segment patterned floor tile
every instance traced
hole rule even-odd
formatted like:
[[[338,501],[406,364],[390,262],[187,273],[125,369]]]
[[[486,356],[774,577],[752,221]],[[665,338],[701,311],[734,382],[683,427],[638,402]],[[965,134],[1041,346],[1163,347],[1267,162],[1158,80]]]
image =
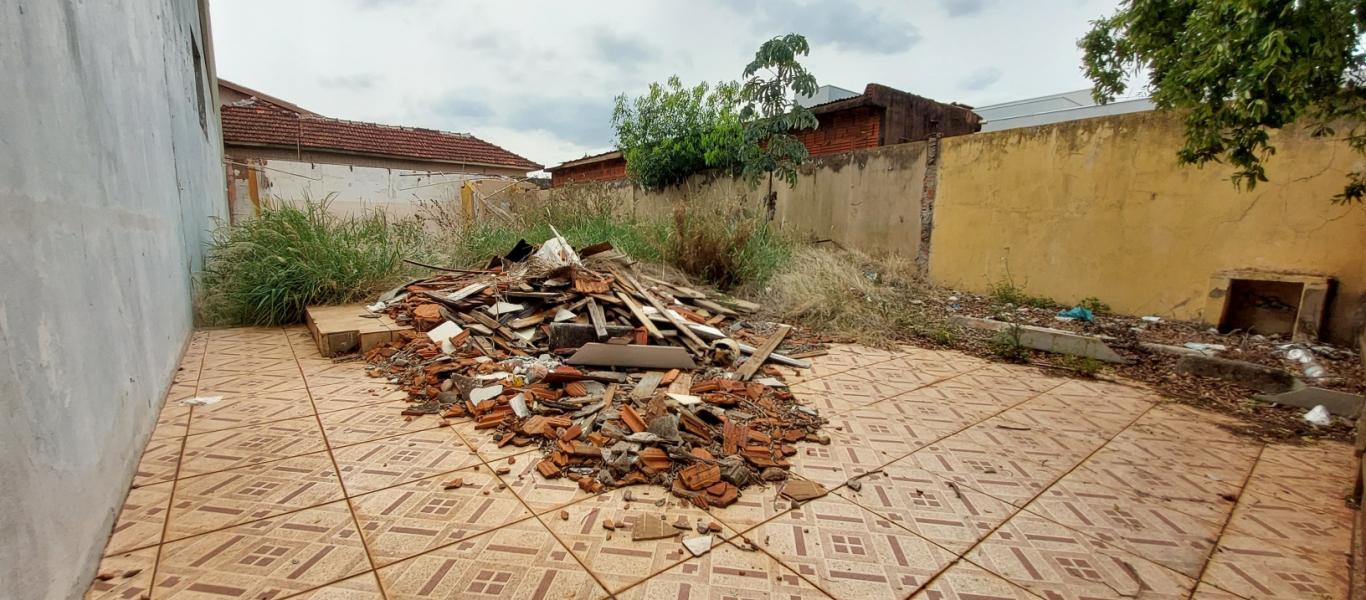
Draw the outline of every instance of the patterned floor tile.
[[[508,473],[499,476],[515,495],[519,498],[536,514],[546,513],[595,495],[580,488],[575,481],[563,477],[547,479],[540,475],[535,466],[541,459],[539,453],[532,452],[489,462],[489,468],[497,470],[506,466]]]
[[[330,458],[324,451],[314,454],[249,466],[181,480],[177,482],[166,533],[168,541],[192,535],[343,499],[344,495]]]
[[[1223,514],[1191,515],[1189,509],[1179,510],[1181,503],[1153,496],[1141,496],[1086,482],[1077,477],[1068,475],[1027,506],[1025,510],[1063,525],[1092,539],[1117,547],[1194,578],[1198,577],[1219,536],[1224,523],[1233,506],[1231,502],[1222,502]]]
[[[830,487],[841,485],[849,479],[872,471],[896,458],[885,455],[880,451],[866,444],[853,444],[846,441],[852,437],[840,432],[832,432],[831,443],[827,445],[815,444],[801,444],[796,447],[797,452],[789,458],[792,473]]]
[[[912,450],[922,446],[926,443],[957,432],[992,416],[1002,409],[992,406],[970,405],[950,405],[938,402],[920,400],[911,392],[906,395],[891,398],[843,413],[839,416],[858,416],[868,420],[876,420],[895,423],[898,435],[904,431],[912,435],[917,444]]]
[[[1039,395],[1039,392],[1015,386],[1005,389],[979,385],[971,379],[971,373],[939,382],[907,393],[900,397],[917,401],[934,403],[947,406],[959,407],[974,414],[991,415]]]
[[[1176,599],[1188,597],[1195,586],[1195,580],[1104,543],[1065,528],[1051,521],[1025,513],[1019,513],[965,556],[969,561],[1019,585],[1042,597],[1063,599],[1104,598],[1131,598]]]
[[[751,486],[742,491],[736,502],[726,508],[710,507],[706,510],[719,522],[736,531],[742,532],[793,508],[794,503],[781,496],[782,482],[770,483],[772,484]],[[793,480],[801,477],[792,476]]]
[[[177,468],[180,461],[185,438],[173,437],[174,438],[151,439],[145,448],[135,473],[132,485],[138,487],[171,480],[175,478]]]
[[[744,535],[766,552],[835,598],[866,600],[907,597],[955,559],[951,553],[873,513],[838,497],[827,496],[809,502],[750,531]]]
[[[189,433],[194,434],[280,421],[314,415],[306,389],[269,393],[243,393],[206,390],[200,387],[199,396],[222,396],[221,400],[214,404],[195,407],[190,422]]]
[[[163,545],[153,595],[154,599],[207,597],[248,599],[279,598],[361,574],[370,568],[361,539],[345,502],[337,502],[281,516],[253,522]]]
[[[1197,502],[1218,503],[1222,495],[1236,495],[1250,472],[1258,454],[1258,446],[1251,443],[1202,443],[1192,443],[1190,439],[1175,440],[1144,434],[1130,428],[1117,435],[1076,470],[1088,481],[1123,489],[1137,488],[1154,495]]]
[[[739,600],[796,600],[830,597],[765,553],[753,550],[744,550],[728,542],[713,542],[713,549],[708,553],[675,566],[617,595],[618,600],[653,600],[695,598],[721,598]]]
[[[293,596],[290,600],[382,600],[383,596],[378,583],[377,576],[373,571],[364,574],[349,578],[314,590],[297,596]]]
[[[354,497],[351,501],[372,556],[379,567],[437,547],[453,543],[532,516],[521,502],[486,468],[470,468]],[[460,488],[444,489],[447,482],[458,478],[463,482]]]
[[[891,522],[909,530],[959,555],[965,551],[1018,511],[1017,507],[936,476],[929,472],[899,461],[883,467],[880,472],[862,478],[859,492],[847,487],[836,490],[836,494],[886,518]]]
[[[1247,598],[1268,599],[1348,598],[1349,553],[1341,552],[1322,552],[1311,549],[1288,549],[1281,546],[1269,544],[1260,539],[1234,532],[1224,532],[1201,579],[1225,590],[1234,591]]]
[[[389,600],[467,598],[471,597],[588,600],[606,597],[607,593],[543,525],[535,519],[529,519],[380,569],[378,573]]]
[[[904,390],[885,384],[871,381],[849,373],[840,373],[792,386],[791,391],[804,403],[819,409],[823,412],[849,410],[900,394]]]
[[[165,482],[131,489],[124,502],[105,549],[106,556],[155,545],[160,543],[172,494],[173,482]]]
[[[876,407],[898,401],[892,398],[863,408],[830,415],[823,431],[832,438],[832,445],[870,450],[879,456],[882,463],[890,462],[952,433],[942,421],[923,420],[880,411]],[[908,412],[913,411],[913,407],[902,407]]]
[[[285,357],[283,352],[274,351],[261,354],[239,355],[231,355],[212,353],[205,357],[201,368],[200,381],[211,384],[223,381],[234,375],[250,375],[260,378],[252,380],[265,382],[276,379],[299,379],[299,368],[292,355]],[[218,383],[219,389],[231,389]],[[267,385],[276,386],[277,382],[269,381]]]
[[[1077,392],[1082,388],[1069,388],[1069,383],[1012,407],[1000,415],[1021,424],[1086,438],[1091,437],[1112,438],[1153,406],[1152,402],[1118,397],[1102,398]]]
[[[95,578],[85,596],[86,600],[140,600],[147,597],[150,588],[157,557],[157,547],[142,550],[109,555],[102,559],[97,569]]]
[[[326,447],[316,417],[303,417],[198,434],[187,437],[180,473],[181,478],[324,451]]]
[[[673,524],[681,517],[692,527],[713,520],[707,512],[682,502],[658,488],[635,486],[603,493],[566,507],[570,519],[561,519],[558,514],[546,514],[540,518],[584,565],[606,586],[615,593],[686,560],[690,555],[676,536],[659,540],[633,541],[631,530],[643,519],[661,519]],[[628,525],[612,532],[604,528],[603,521]],[[736,534],[727,529],[718,535],[718,542]],[[680,530],[680,534],[696,534],[695,530],[687,531]],[[632,495],[633,501],[624,500],[627,493]],[[663,506],[655,505],[663,498]]]
[[[912,596],[912,600],[1042,600],[1023,588],[968,562],[960,561],[941,572],[931,583]]]
[[[436,428],[441,420],[437,416],[405,417],[400,413],[409,404],[405,401],[398,401],[318,414],[329,444],[334,450],[338,448],[402,434],[416,432]]]
[[[959,375],[976,367],[968,367],[964,370],[964,365],[951,361],[928,360],[906,356],[901,356],[868,366],[855,368],[845,372],[894,387],[904,391],[908,391],[927,386]]]
[[[899,461],[907,466],[922,469],[962,486],[979,491],[1017,506],[1024,506],[1070,469],[1070,462],[1054,456],[1031,456],[1012,447],[1009,441],[992,441],[992,435],[966,435],[959,433],[917,451]],[[1045,462],[1035,462],[1034,458],[1042,458]]]
[[[309,377],[309,389],[314,405],[319,413],[362,407],[403,400],[408,396],[402,390],[382,380],[368,378],[362,373],[352,373],[343,376],[339,373],[335,373],[339,378],[330,383],[315,383],[315,377]]]
[[[1256,493],[1261,497],[1295,504],[1314,510],[1335,512],[1343,507],[1345,498],[1349,497],[1354,483],[1353,474],[1356,468],[1352,449],[1342,443],[1320,443],[1312,446],[1302,447],[1279,445],[1268,445],[1263,450],[1247,484],[1247,491]]]
[[[479,458],[448,428],[437,428],[334,449],[333,453],[348,494],[352,496],[383,488],[413,481],[479,463]]]
[[[223,372],[213,371],[207,366],[199,379],[198,388],[202,394],[209,392],[224,394],[256,394],[265,395],[299,391],[306,389],[306,383],[294,365],[292,357],[279,361],[288,360],[288,367],[276,373],[244,372]]]

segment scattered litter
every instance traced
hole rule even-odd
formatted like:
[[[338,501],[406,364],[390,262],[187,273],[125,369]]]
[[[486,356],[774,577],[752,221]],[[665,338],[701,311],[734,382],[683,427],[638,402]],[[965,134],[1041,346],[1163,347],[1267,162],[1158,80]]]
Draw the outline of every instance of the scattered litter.
[[[222,400],[222,396],[197,396],[195,397],[181,400],[180,404],[184,406],[205,406],[215,404]]]
[[[1227,346],[1219,344],[1192,342],[1185,342],[1182,347],[1200,352],[1208,356],[1212,356],[1221,351],[1227,350]]]
[[[1326,407],[1322,405],[1317,405],[1304,415],[1303,419],[1313,424],[1319,426],[1328,426],[1332,424],[1332,416]]]
[[[441,345],[442,352],[446,354],[454,353],[456,348],[451,339],[462,333],[463,329],[458,325],[450,321],[445,321],[440,325],[427,333],[429,339]]]
[[[1082,306],[1074,306],[1073,308],[1062,311],[1057,314],[1057,317],[1070,320],[1078,320],[1091,323],[1094,319],[1094,315],[1092,311]]]
[[[1162,322],[1162,318],[1158,316],[1143,316],[1139,318],[1146,323],[1152,324],[1156,324]]]
[[[781,493],[783,496],[797,502],[803,502],[825,496],[828,492],[821,484],[806,480],[802,480],[789,480],[783,487]]]

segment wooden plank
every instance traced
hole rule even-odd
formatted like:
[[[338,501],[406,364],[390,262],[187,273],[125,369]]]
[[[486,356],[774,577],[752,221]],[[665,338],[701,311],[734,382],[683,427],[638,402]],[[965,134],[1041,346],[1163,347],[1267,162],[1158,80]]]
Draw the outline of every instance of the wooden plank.
[[[388,317],[372,318],[361,317],[366,311],[361,305],[341,305],[339,306],[316,306],[306,308],[306,321],[310,332],[321,354],[328,357],[358,352],[365,352],[380,344],[388,342],[396,336],[398,331],[406,330],[411,328],[400,328]]]
[[[692,303],[697,306],[701,307],[718,314],[729,316],[738,316],[737,312],[710,300],[704,299],[691,299]]]
[[[664,374],[662,371],[649,371],[644,374],[641,380],[631,392],[631,398],[634,400],[642,400],[647,399],[653,396]]]
[[[629,292],[622,291],[616,295],[628,308],[637,321],[643,325],[652,338],[663,340],[665,338],[660,331],[643,311],[643,307],[635,300],[631,296]]]
[[[587,299],[587,305],[591,321],[594,328],[596,337],[600,341],[604,340],[608,335],[606,320],[603,308],[591,297]]]
[[[629,283],[639,291],[641,296],[676,328],[682,334],[684,338],[692,342],[693,350],[697,352],[709,346],[694,333],[693,333],[686,322],[671,311],[651,293],[628,273],[620,273],[613,271],[620,276],[624,276]]]
[[[763,343],[741,366],[737,372],[739,380],[748,381],[755,374],[767,359],[770,354],[778,347],[792,329],[790,325],[783,324],[779,326],[778,330]]]

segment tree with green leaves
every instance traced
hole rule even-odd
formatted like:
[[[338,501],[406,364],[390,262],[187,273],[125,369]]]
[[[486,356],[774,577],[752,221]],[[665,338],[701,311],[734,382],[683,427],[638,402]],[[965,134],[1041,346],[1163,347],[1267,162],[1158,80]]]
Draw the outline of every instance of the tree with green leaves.
[[[622,150],[630,177],[643,187],[658,188],[679,183],[692,174],[707,168],[731,168],[738,163],[744,141],[742,127],[737,113],[739,84],[734,82],[719,82],[714,87],[704,82],[692,87],[685,87],[675,75],[662,84],[652,83],[647,94],[630,100],[624,94],[617,97],[613,117],[617,147]]]
[[[1226,161],[1234,167],[1233,184],[1249,189],[1267,179],[1263,163],[1275,150],[1268,133],[1303,119],[1316,136],[1340,136],[1355,150],[1366,155],[1366,68],[1361,42],[1366,29],[1366,0],[1124,0],[1114,15],[1093,22],[1093,28],[1077,43],[1084,52],[1084,71],[1093,82],[1096,100],[1104,103],[1127,91],[1130,79],[1146,73],[1153,102],[1161,109],[1185,109],[1185,144],[1177,153],[1180,163],[1197,165]],[[1360,202],[1366,193],[1366,177],[1355,171],[1334,202]]]
[[[763,175],[773,173],[790,185],[795,185],[797,174],[796,169],[808,156],[807,147],[791,132],[817,128],[818,121],[812,112],[796,102],[796,95],[811,96],[818,90],[816,80],[796,59],[809,54],[809,46],[805,37],[795,33],[776,37],[764,43],[744,70],[740,98],[745,105],[740,113],[747,143],[742,146],[741,173],[754,186]]]

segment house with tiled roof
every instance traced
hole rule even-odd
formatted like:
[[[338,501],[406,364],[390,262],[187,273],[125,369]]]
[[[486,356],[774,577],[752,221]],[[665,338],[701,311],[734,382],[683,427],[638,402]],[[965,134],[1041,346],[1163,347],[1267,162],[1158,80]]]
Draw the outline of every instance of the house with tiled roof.
[[[462,185],[466,180],[496,178],[515,180],[543,166],[473,135],[430,129],[346,120],[324,116],[289,102],[232,82],[219,79],[220,108],[228,182],[228,198],[234,220],[256,214],[262,202],[269,199],[284,201],[331,198],[333,210],[346,213],[376,206],[397,214],[411,214],[422,199],[457,199]]]

